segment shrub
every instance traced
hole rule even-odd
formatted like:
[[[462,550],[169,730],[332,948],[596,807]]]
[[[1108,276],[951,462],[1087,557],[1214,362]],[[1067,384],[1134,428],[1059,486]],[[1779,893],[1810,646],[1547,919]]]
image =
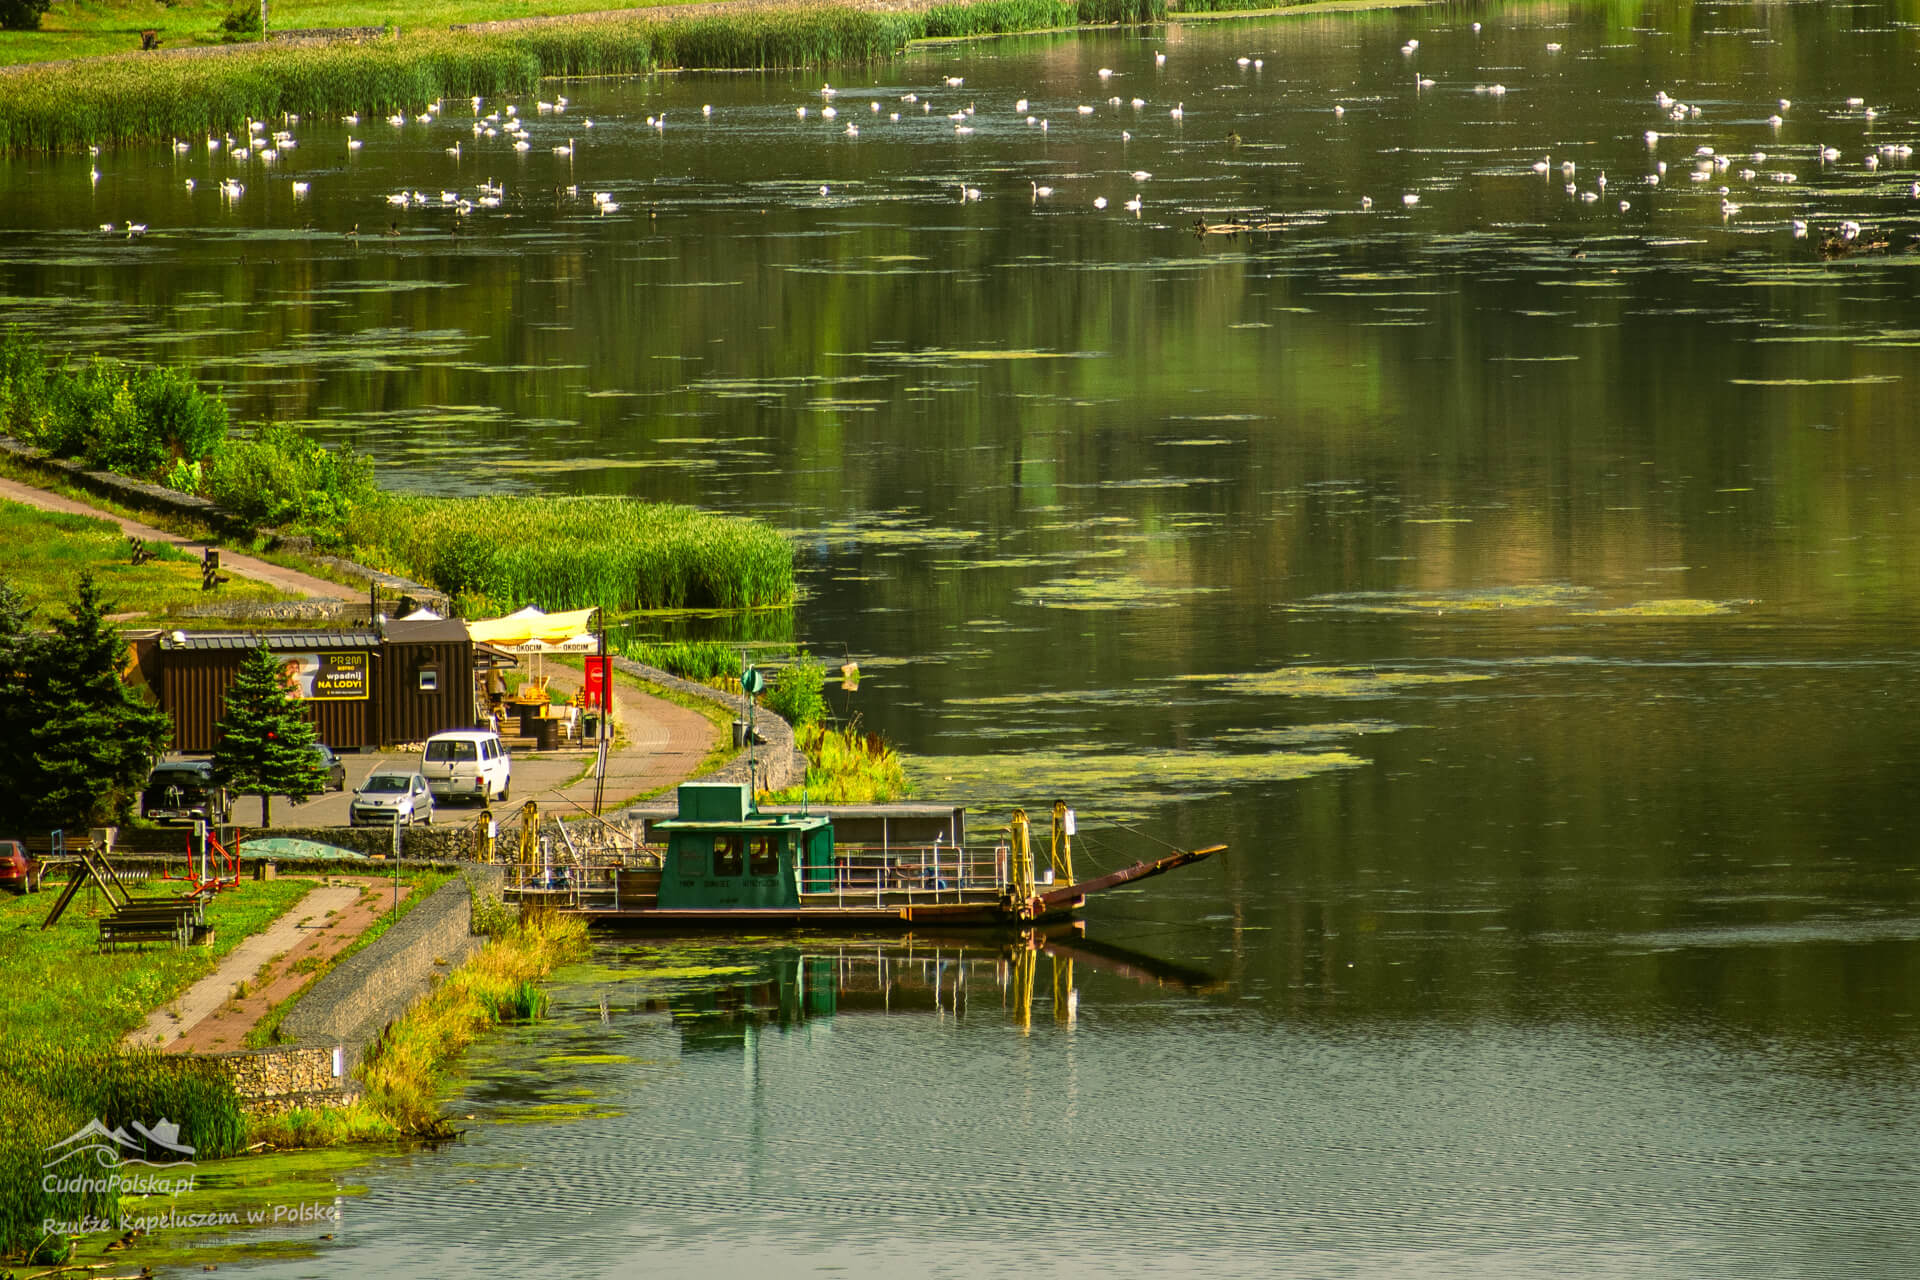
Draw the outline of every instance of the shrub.
[[[263,33],[261,7],[257,4],[243,2],[225,16],[220,24],[222,42],[235,43],[261,39]]]
[[[227,432],[227,410],[222,400],[201,390],[191,376],[180,369],[133,366],[96,357],[73,369],[48,362],[14,330],[0,344],[0,421],[15,435],[58,456],[82,458],[91,466],[142,477],[155,476],[177,459],[200,460],[221,447]]]
[[[796,727],[814,723],[824,716],[827,708],[823,692],[824,666],[810,656],[803,655],[777,672],[766,695],[766,705]]]
[[[227,509],[260,525],[292,527],[295,531],[329,542],[336,540],[357,503],[366,502],[374,493],[372,461],[347,447],[330,449],[311,440],[300,429],[284,424],[268,424],[251,437],[231,441],[211,459],[206,472],[206,494]]]

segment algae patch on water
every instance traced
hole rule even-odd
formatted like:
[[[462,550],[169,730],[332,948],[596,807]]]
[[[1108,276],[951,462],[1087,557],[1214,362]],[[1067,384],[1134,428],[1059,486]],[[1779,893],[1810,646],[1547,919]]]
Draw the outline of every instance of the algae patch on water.
[[[1492,678],[1484,673],[1329,667],[1286,667],[1270,671],[1229,674],[1181,676],[1180,680],[1205,683],[1240,694],[1301,697],[1360,698],[1389,696],[1422,687],[1477,682]]]
[[[1177,588],[1157,587],[1132,574],[1080,573],[1021,588],[1015,593],[1021,603],[1046,608],[1087,611],[1101,611],[1140,608],[1169,608],[1194,595],[1203,594],[1213,589],[1189,587]]]
[[[1595,593],[1588,588],[1562,584],[1538,584],[1436,591],[1387,591],[1336,593],[1311,597],[1285,606],[1294,611],[1327,611],[1411,615],[1436,615],[1550,608],[1569,608],[1588,603]]]
[[[1647,618],[1687,618],[1724,616],[1734,614],[1737,606],[1755,603],[1750,600],[1719,601],[1690,598],[1669,598],[1648,600],[1614,608],[1582,611],[1580,616],[1596,617]]]
[[[965,756],[917,757],[909,762],[909,773],[925,793],[954,796],[974,807],[999,807],[1022,803],[1039,804],[1035,787],[1044,787],[1044,797],[1069,796],[1087,808],[1142,805],[1219,796],[1236,786],[1294,780],[1329,771],[1363,766],[1365,760],[1342,751],[1274,751],[1242,752],[1166,749],[1105,752],[1028,751]]]

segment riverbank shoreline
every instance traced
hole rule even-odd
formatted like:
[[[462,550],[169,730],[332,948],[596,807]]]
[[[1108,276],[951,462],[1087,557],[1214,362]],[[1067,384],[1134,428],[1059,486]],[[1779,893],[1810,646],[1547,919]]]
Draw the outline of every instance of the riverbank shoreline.
[[[245,127],[245,120],[318,113],[415,111],[439,98],[526,96],[546,79],[641,74],[673,69],[747,70],[827,66],[897,57],[916,42],[1236,17],[1307,16],[1424,5],[1432,0],[1316,0],[1276,7],[1271,0],[1190,0],[1192,11],[1171,0],[986,0],[936,5],[929,0],[842,0],[821,6],[798,0],[707,0],[699,4],[533,16],[496,22],[456,24],[371,38],[359,27],[340,35],[13,64],[0,73],[0,154],[48,153],[218,134]]]

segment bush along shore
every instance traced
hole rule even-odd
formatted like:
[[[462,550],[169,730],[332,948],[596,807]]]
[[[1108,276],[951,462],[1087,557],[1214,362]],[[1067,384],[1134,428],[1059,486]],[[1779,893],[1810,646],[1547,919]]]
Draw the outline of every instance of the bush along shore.
[[[348,448],[323,446],[292,426],[268,423],[245,435],[230,429],[228,408],[183,371],[101,359],[49,359],[30,338],[12,330],[0,339],[0,430],[48,453],[208,498],[253,526],[283,529],[370,565],[437,586],[470,609],[508,611],[532,603],[548,609],[757,608],[790,604],[794,593],[793,547],[781,533],[759,520],[624,498],[516,497],[445,499],[399,495],[379,490],[372,460]]]
[[[897,55],[913,40],[986,36],[1100,24],[1160,22],[1169,16],[1170,0],[980,0],[902,10],[872,10],[852,4],[771,3],[719,14],[648,10],[500,29],[410,33],[328,44],[256,45],[217,57],[122,59],[107,74],[85,61],[0,75],[0,153],[45,152],[216,134],[243,128],[247,119],[277,119],[284,113],[412,110],[439,99],[526,95],[544,78],[634,74],[666,68],[774,69],[876,60]],[[1230,12],[1289,7],[1289,0],[1178,0],[1181,13]]]

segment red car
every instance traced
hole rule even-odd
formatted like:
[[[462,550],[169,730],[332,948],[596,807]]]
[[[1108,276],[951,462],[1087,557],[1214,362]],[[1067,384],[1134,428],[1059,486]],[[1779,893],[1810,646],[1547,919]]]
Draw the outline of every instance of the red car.
[[[34,891],[39,885],[41,877],[41,864],[29,854],[22,843],[16,840],[0,840],[0,888],[22,894]]]

